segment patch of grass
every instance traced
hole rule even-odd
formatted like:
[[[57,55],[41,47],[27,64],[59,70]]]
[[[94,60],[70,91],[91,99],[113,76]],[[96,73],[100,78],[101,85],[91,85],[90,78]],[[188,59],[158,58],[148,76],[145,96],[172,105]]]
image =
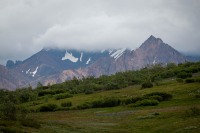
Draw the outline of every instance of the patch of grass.
[[[30,127],[34,128],[39,129],[41,126],[39,122],[33,119],[29,119],[31,118],[27,119],[24,119],[20,121],[21,125],[28,127]]]
[[[196,107],[191,107],[190,109],[186,111],[186,116],[192,117],[196,116],[200,116],[200,109]]]
[[[143,99],[145,100],[138,101],[134,104],[132,105],[136,107],[141,106],[155,106],[159,104],[159,101],[154,99]]]
[[[66,93],[61,93],[63,94],[58,94],[54,96],[56,100],[58,100],[68,98],[73,97],[73,95]]]

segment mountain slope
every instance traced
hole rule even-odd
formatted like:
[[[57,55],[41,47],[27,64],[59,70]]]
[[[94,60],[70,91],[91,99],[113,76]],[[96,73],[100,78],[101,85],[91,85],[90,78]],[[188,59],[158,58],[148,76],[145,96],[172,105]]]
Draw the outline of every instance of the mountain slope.
[[[27,85],[27,84],[29,81],[29,80],[19,73],[13,70],[10,70],[5,67],[1,65],[0,66],[0,88],[5,89],[9,89],[11,90],[22,86]]]
[[[166,44],[159,38],[155,38],[154,36],[150,36],[138,49],[134,50],[125,50],[125,51],[117,60],[112,58],[102,58],[94,63],[92,64],[88,67],[89,75],[99,76],[103,74],[108,75],[123,71],[140,69],[147,66],[147,65],[162,64],[173,63],[177,64],[185,62],[188,59],[181,54],[173,48],[167,44]]]
[[[74,77],[80,78],[84,76],[93,76],[97,77],[101,75],[109,75],[113,74],[117,72],[121,72],[131,70],[137,70],[147,66],[156,64],[160,63],[164,65],[168,63],[173,63],[177,64],[187,61],[187,58],[181,54],[176,50],[167,44],[163,42],[160,38],[156,38],[151,35],[139,48],[135,50],[131,50],[124,48],[116,50],[109,49],[107,50],[91,52],[86,51],[53,49],[43,49],[29,58],[22,62],[18,62],[15,64],[10,60],[7,65],[8,70],[13,71],[19,73],[28,81],[26,85],[30,83],[31,85],[36,86],[39,81],[45,85],[49,83],[56,83],[71,79]]]
[[[180,53],[173,48],[167,44],[166,44],[159,38],[155,38],[155,37],[151,35],[139,48],[135,50],[136,58],[137,59],[136,63],[140,65],[140,66],[148,64],[162,63],[165,64],[171,62],[176,64],[181,63],[186,61],[186,57],[185,57]]]
[[[108,52],[87,52],[72,50],[68,50],[50,49],[42,49],[42,50],[32,56],[14,67],[14,68],[11,69],[19,72],[30,79],[31,80],[35,80],[41,77],[45,76],[47,77],[51,75],[56,74],[63,71],[64,70],[83,68],[91,64],[99,58],[103,57],[108,55]]]

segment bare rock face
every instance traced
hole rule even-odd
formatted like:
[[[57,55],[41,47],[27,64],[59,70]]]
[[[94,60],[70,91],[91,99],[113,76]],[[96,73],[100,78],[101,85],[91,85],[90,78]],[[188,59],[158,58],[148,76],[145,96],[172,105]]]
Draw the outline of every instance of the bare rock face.
[[[91,52],[72,50],[48,49],[43,49],[26,60],[14,63],[13,61],[8,61],[7,68],[3,66],[0,66],[0,88],[15,88],[23,86],[30,84],[34,87],[36,87],[37,83],[40,82],[45,85],[63,82],[66,80],[69,80],[75,77],[80,78],[89,76],[93,76],[97,77],[103,75],[109,75],[113,74],[117,72],[121,72],[131,70],[137,70],[147,66],[147,65],[162,64],[173,63],[177,64],[185,62],[189,58],[187,58],[181,54],[176,50],[167,44],[163,42],[160,38],[156,38],[151,35],[138,49],[134,50],[130,50],[125,48],[114,50],[110,49],[101,51]]]
[[[10,70],[5,67],[1,65],[0,66],[0,88],[3,89],[7,89],[12,90],[25,85],[30,81],[24,77],[24,76],[17,72],[13,70]]]
[[[113,74],[117,72],[121,72],[131,70],[135,70],[140,69],[147,66],[147,65],[162,64],[174,63],[177,64],[182,63],[186,61],[186,57],[185,57],[173,48],[167,44],[166,44],[159,38],[155,38],[155,37],[151,35],[138,49],[132,51],[127,49],[124,52],[119,58],[115,59],[111,57],[107,58],[102,58],[98,60],[87,68],[89,72],[88,74],[91,75],[97,76],[104,75],[108,75]]]
[[[166,44],[159,38],[155,38],[154,36],[150,36],[139,48],[135,50],[135,59],[137,64],[139,64],[139,66],[144,66],[148,64],[152,64],[161,63],[165,64],[170,63],[176,63],[174,64],[182,63],[186,61],[186,58],[181,54],[173,48],[167,44]]]

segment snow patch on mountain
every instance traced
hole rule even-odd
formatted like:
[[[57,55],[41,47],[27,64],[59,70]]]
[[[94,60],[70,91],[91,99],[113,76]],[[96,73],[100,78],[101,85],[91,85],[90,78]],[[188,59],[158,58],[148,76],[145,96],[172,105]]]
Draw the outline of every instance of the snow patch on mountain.
[[[34,77],[37,72],[38,68],[38,65],[35,70],[35,71],[29,73],[33,75],[31,76]]]
[[[153,63],[153,65],[156,64],[156,58],[158,57],[155,57]]]
[[[28,74],[30,70],[29,68],[26,72],[26,74]]]
[[[79,59],[75,57],[71,54],[73,53],[68,53],[67,50],[64,57],[62,57],[62,60],[67,60],[67,59],[73,62],[77,62],[78,60]]]
[[[109,50],[109,54],[111,54],[113,51],[114,50]]]
[[[48,52],[48,51],[52,50],[49,48],[45,48],[44,50]]]
[[[123,54],[126,49],[127,48],[122,48],[124,49],[120,49],[111,54],[111,58],[112,57],[116,60],[120,57],[122,56],[120,55],[124,55]]]
[[[91,61],[91,57],[87,60],[86,64],[90,64],[88,63]]]
[[[102,52],[100,53],[103,53],[107,50],[104,49],[100,51]]]
[[[81,52],[80,60],[82,63],[83,52]]]

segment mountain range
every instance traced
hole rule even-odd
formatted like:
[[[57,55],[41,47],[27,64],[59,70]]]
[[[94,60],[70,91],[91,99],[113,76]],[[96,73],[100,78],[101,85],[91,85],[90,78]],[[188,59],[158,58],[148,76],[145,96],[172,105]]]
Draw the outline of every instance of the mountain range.
[[[71,49],[57,49],[45,48],[23,61],[18,61],[14,62],[8,59],[6,66],[0,65],[0,88],[13,89],[30,85],[34,87],[40,82],[44,85],[58,83],[66,81],[64,80],[69,80],[75,77],[80,78],[88,76],[93,76],[97,77],[103,75],[109,75],[113,74],[117,72],[121,72],[131,70],[137,70],[145,67],[149,65],[160,64],[160,63],[164,64],[173,63],[177,64],[186,62],[187,61],[197,61],[193,58],[188,58],[173,48],[169,45],[163,42],[160,38],[156,38],[151,35],[147,40],[142,43],[140,47],[134,50],[126,49],[128,48],[114,49],[109,49],[98,51],[90,52],[92,51],[82,51]]]

